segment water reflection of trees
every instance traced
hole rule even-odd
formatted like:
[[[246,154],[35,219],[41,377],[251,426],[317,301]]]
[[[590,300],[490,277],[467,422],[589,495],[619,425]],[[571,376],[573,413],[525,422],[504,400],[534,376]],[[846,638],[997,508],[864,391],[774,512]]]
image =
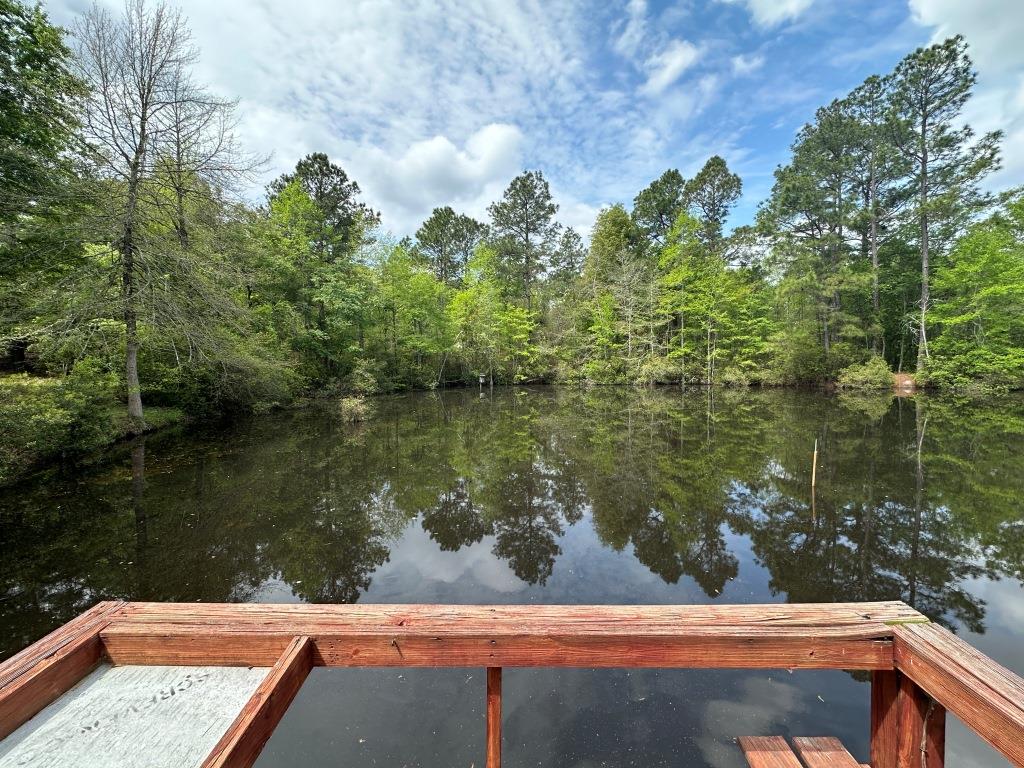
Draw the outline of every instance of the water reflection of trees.
[[[1024,517],[1021,513],[1024,409],[1018,402],[985,408],[925,400],[834,398],[790,392],[745,393],[566,389],[478,398],[472,391],[400,398],[381,404],[379,419],[353,429],[320,414],[300,413],[259,420],[223,435],[135,446],[128,460],[83,480],[52,481],[10,490],[0,501],[0,536],[5,554],[0,570],[0,623],[6,630],[2,656],[103,597],[190,601],[257,600],[270,582],[283,581],[300,599],[327,602],[354,601],[369,588],[374,572],[387,560],[391,541],[415,518],[442,550],[451,552],[483,541],[527,583],[544,585],[554,572],[565,532],[585,518],[605,547],[631,554],[668,584],[689,577],[710,597],[720,594],[741,569],[729,541],[748,536],[755,558],[768,572],[770,589],[792,601],[904,599],[934,617],[982,630],[985,605],[962,586],[965,579],[1024,573]],[[817,437],[820,451],[817,494],[810,499],[810,449]]]

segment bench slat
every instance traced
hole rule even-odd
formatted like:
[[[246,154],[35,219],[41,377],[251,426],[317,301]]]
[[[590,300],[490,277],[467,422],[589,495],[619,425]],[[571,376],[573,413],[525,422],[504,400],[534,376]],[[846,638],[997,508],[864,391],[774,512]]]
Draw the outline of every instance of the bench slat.
[[[793,742],[795,750],[808,768],[860,768],[860,765],[845,748],[838,738],[831,737],[794,737]]]
[[[777,736],[760,737],[740,737],[738,740],[748,764],[753,768],[804,768],[783,737]]]

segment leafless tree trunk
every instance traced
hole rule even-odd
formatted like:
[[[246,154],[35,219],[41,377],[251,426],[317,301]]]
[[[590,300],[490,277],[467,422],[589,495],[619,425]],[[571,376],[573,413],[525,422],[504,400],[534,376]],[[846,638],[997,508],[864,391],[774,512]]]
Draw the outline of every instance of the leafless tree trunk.
[[[192,83],[189,70],[198,57],[181,13],[162,3],[150,8],[144,0],[128,0],[123,16],[115,17],[97,4],[84,14],[74,30],[77,39],[79,75],[89,84],[92,95],[84,115],[83,128],[102,187],[103,227],[112,248],[119,256],[120,313],[125,329],[125,372],[129,418],[135,431],[145,430],[138,366],[140,344],[140,316],[150,303],[142,301],[156,273],[167,274],[168,268],[151,269],[153,247],[147,225],[168,206],[159,188],[169,186],[174,192],[170,222],[182,250],[189,247],[187,197],[198,185],[221,185],[254,169],[255,163],[241,163],[233,132],[232,103],[214,99]],[[161,277],[163,293],[167,292],[167,280]]]

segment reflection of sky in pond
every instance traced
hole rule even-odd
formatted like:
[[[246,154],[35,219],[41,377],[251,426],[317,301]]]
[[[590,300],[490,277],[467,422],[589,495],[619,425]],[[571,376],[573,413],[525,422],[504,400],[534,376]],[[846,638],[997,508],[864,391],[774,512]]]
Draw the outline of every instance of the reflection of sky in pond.
[[[128,599],[481,603],[720,603],[906,599],[1009,667],[1022,671],[1024,525],[1024,402],[975,407],[932,400],[853,399],[798,392],[704,392],[540,389],[479,399],[473,391],[381,399],[375,420],[353,428],[320,411],[275,414],[208,435],[155,437],[84,474],[25,484],[0,496],[0,540],[13,555],[0,563],[0,655],[7,655],[104,596]],[[861,760],[867,758],[868,690],[864,676],[840,672],[599,670],[508,670],[505,679],[507,765],[741,765],[734,736],[761,733],[839,736]],[[470,765],[483,761],[483,670],[316,670],[273,739],[260,765]],[[954,721],[948,739],[949,762],[993,767],[1004,763]],[[822,449],[813,509],[809,492],[810,448],[816,436]]]

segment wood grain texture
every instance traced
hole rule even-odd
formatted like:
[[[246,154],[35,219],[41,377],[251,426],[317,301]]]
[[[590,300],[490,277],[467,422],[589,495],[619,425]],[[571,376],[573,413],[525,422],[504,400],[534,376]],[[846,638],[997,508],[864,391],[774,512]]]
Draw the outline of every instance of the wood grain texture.
[[[133,603],[122,607],[102,635],[106,651],[115,663],[207,664],[270,664],[295,635],[309,636],[314,642],[314,664],[329,666],[500,666],[804,668],[892,669],[890,621],[913,620],[916,614],[901,603],[739,606],[528,606],[167,604]]]
[[[835,628],[853,625],[877,630],[883,624],[917,621],[926,622],[927,618],[900,601],[864,603],[717,605],[657,605],[635,606],[601,605],[512,605],[350,604],[346,605],[288,604],[126,603],[116,614],[116,623],[154,623],[184,620],[199,624],[206,622],[257,622],[264,627],[306,625],[334,630],[406,627],[426,632],[458,626],[469,634],[498,629],[509,632],[528,631],[563,626],[581,634],[620,633],[625,622],[639,635],[679,630],[682,626],[810,626]]]
[[[852,756],[838,739],[831,737],[794,737],[793,741],[794,749],[807,768],[860,768],[860,764]]]
[[[900,674],[895,671],[873,671],[871,683],[870,734],[870,761],[873,768],[896,768],[898,744],[899,713],[898,700],[900,688]]]
[[[124,601],[102,601],[0,664],[0,690],[37,664],[58,651],[81,634],[95,631],[96,627],[105,624],[114,611],[125,605]]]
[[[502,669],[498,667],[487,667],[486,707],[486,768],[500,768],[501,764],[502,738]]]
[[[947,630],[937,625],[915,625],[900,628],[896,636],[897,663],[902,673],[913,680],[940,705],[955,715],[1015,765],[1024,767],[1024,680],[972,648]],[[928,739],[930,752],[937,749],[944,735],[936,722],[931,725],[933,733]]]
[[[103,657],[103,648],[98,635],[118,604],[100,603],[89,611],[55,631],[7,662],[0,671],[0,739],[7,736],[82,679],[99,664]]]
[[[567,627],[510,634],[497,627],[485,634],[467,634],[458,626],[422,633],[413,628],[400,627],[338,634],[312,631],[310,626],[300,623],[294,628],[313,639],[316,666],[347,667],[357,666],[502,667],[550,666],[557,667],[796,668],[892,669],[892,641],[874,639],[875,631],[852,628],[715,628],[683,627],[675,634],[642,635],[623,625],[616,634],[575,635]],[[114,664],[189,664],[264,665],[271,664],[291,638],[283,629],[245,629],[238,625],[198,625],[184,622],[176,624],[152,624],[110,625],[100,634],[107,654]]]
[[[899,695],[897,700],[898,722],[896,761],[897,768],[942,768],[944,761],[945,710],[932,699],[909,677],[901,674]]]
[[[308,637],[297,637],[291,642],[229,728],[202,764],[202,768],[250,768],[255,762],[264,746],[308,675],[312,667],[312,644]]]
[[[777,736],[760,737],[740,737],[738,741],[750,768],[803,768],[796,755],[787,744],[784,738]]]

